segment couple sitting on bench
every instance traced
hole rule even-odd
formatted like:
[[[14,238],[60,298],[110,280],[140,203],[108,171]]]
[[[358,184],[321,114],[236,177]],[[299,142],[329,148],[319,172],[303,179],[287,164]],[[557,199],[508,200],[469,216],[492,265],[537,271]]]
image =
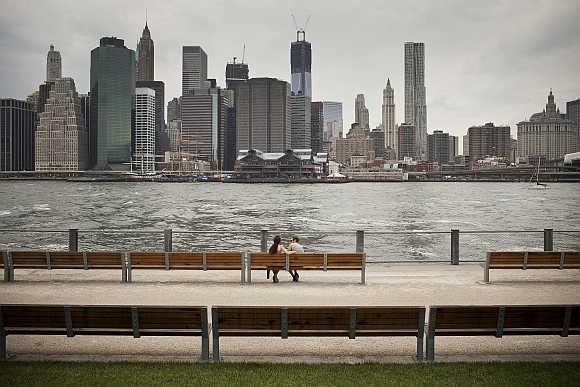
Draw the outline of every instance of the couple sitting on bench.
[[[299,237],[294,235],[290,243],[286,249],[281,243],[281,237],[277,235],[274,237],[272,246],[269,249],[269,254],[286,254],[303,253],[305,248],[299,243]],[[281,268],[277,267],[273,267],[268,269],[267,270],[267,278],[269,278],[269,273],[271,269],[273,273],[273,283],[279,283],[278,274]],[[293,282],[299,282],[299,275],[296,269],[292,271],[289,268],[289,272],[292,277]]]

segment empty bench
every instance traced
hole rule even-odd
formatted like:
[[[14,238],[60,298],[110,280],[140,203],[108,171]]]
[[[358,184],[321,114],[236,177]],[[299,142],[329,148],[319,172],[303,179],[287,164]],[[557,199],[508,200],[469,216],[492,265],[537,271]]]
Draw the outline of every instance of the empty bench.
[[[3,251],[4,281],[14,281],[14,273],[15,269],[44,269],[48,270],[67,269],[79,269],[88,270],[93,269],[116,270],[121,270],[122,281],[125,281],[125,260],[123,254],[119,252],[79,252],[57,251]]]
[[[137,270],[240,270],[241,283],[245,283],[245,256],[244,252],[131,252],[127,254],[127,281],[132,283],[132,271]]]
[[[490,269],[519,269],[523,270],[532,269],[576,269],[580,268],[580,252],[566,252],[538,251],[522,252],[509,251],[505,252],[488,252],[484,270],[484,283],[490,283]]]
[[[47,305],[6,305],[0,305],[0,355],[2,360],[6,360],[6,335],[64,335],[71,337],[82,335],[131,336],[137,338],[144,336],[202,336],[202,349],[201,358],[206,361],[209,357],[208,318],[206,307],[179,306],[79,306]]]
[[[580,334],[580,305],[551,305],[549,306],[432,306],[429,310],[429,324],[427,334],[427,360],[434,360],[435,346],[435,336],[492,336],[499,338],[505,335],[558,335],[562,337]]]
[[[212,311],[213,361],[220,361],[220,338],[224,336],[249,337],[280,337],[284,339],[291,337],[348,337],[352,339],[361,336],[376,336],[380,337],[401,336],[417,337],[416,353],[416,360],[423,360],[423,342],[425,318],[425,308],[413,306],[397,307],[374,307],[368,306],[360,307],[259,307],[249,306],[229,307],[213,306]]]
[[[366,253],[309,253],[283,254],[255,253],[250,253],[248,259],[248,267],[247,282],[251,283],[251,270],[258,270],[278,269],[283,270],[318,270],[322,271],[335,270],[356,270],[361,272],[361,285],[366,283]]]

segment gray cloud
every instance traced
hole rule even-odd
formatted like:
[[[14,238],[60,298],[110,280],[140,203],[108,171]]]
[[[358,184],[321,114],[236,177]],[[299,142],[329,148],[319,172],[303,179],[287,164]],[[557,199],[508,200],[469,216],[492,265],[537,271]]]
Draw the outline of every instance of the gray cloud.
[[[454,1],[391,1],[369,0],[364,2],[302,1],[287,2],[262,0],[244,1],[103,1],[93,2],[57,1],[27,1],[11,2],[1,0],[2,8],[10,11],[0,13],[0,97],[24,98],[44,80],[46,51],[52,42],[63,56],[63,74],[75,78],[79,91],[86,92],[89,86],[90,50],[98,45],[100,37],[114,35],[124,39],[127,46],[134,49],[144,25],[146,6],[156,53],[156,78],[166,82],[166,99],[179,95],[181,78],[181,45],[201,45],[209,55],[209,74],[223,85],[225,62],[235,56],[240,57],[244,41],[251,76],[271,76],[289,80],[289,44],[296,36],[290,13],[292,9],[300,24],[311,14],[306,36],[313,46],[313,98],[343,101],[345,127],[353,120],[354,97],[358,93],[365,93],[373,127],[380,122],[382,88],[389,76],[395,90],[397,121],[403,121],[403,41],[423,41],[426,45],[426,77],[429,130],[442,129],[461,136],[470,125],[491,121],[513,125],[542,108],[549,88],[553,87],[558,105],[564,111],[565,101],[580,98],[580,76],[578,71],[580,59],[580,3],[576,0]]]

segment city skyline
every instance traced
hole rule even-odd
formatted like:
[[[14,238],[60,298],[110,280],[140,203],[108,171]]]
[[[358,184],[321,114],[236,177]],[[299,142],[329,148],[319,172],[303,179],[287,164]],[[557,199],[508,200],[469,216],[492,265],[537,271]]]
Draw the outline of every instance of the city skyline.
[[[510,125],[514,137],[517,123],[535,112],[538,100],[543,99],[550,87],[554,90],[558,107],[578,97],[574,66],[580,56],[580,43],[574,39],[580,29],[574,22],[580,15],[580,7],[572,2],[540,2],[519,2],[454,8],[454,18],[447,23],[426,26],[422,21],[442,17],[451,5],[447,4],[438,9],[429,3],[418,2],[408,5],[393,3],[375,5],[372,13],[360,10],[371,21],[382,16],[390,34],[382,41],[380,50],[368,50],[368,59],[362,61],[344,57],[339,49],[347,45],[356,46],[373,30],[359,31],[339,28],[340,21],[346,21],[347,9],[328,9],[327,4],[283,3],[294,8],[299,20],[306,15],[313,15],[306,31],[313,46],[313,100],[337,100],[348,106],[357,93],[366,94],[371,128],[380,123],[382,87],[389,77],[395,91],[396,117],[403,118],[404,75],[402,49],[405,41],[425,42],[427,102],[429,109],[428,132],[443,130],[455,135],[463,135],[469,127],[490,121]],[[23,99],[35,89],[45,76],[46,48],[53,43],[63,57],[63,73],[75,79],[79,93],[86,93],[89,88],[90,51],[102,36],[116,36],[126,41],[129,48],[140,38],[145,20],[144,7],[149,9],[148,23],[156,46],[156,78],[165,82],[167,101],[181,94],[181,49],[183,45],[201,45],[208,54],[208,78],[218,78],[218,84],[224,87],[223,70],[226,62],[241,54],[244,42],[246,46],[245,62],[252,66],[252,76],[291,80],[287,47],[297,33],[285,6],[249,4],[231,3],[227,9],[222,5],[206,5],[202,17],[184,3],[175,2],[161,8],[156,3],[119,5],[119,17],[99,16],[108,4],[80,6],[67,9],[57,1],[31,8],[16,4],[9,18],[1,15],[2,46],[13,53],[0,61],[3,90],[0,96]],[[56,27],[47,34],[34,34],[34,26],[47,15],[51,17]],[[503,30],[497,24],[497,17],[512,14],[512,24],[522,21],[519,29]],[[344,120],[347,126],[354,121],[354,110],[344,110]],[[264,16],[279,19],[279,27],[271,30]],[[238,41],[227,36],[230,27],[240,32]],[[404,11],[418,4],[421,11],[413,14]],[[176,23],[184,17],[191,17],[197,23]],[[218,15],[223,19],[224,25],[209,22]],[[73,21],[65,18],[72,12],[76,15]],[[485,40],[477,35],[486,30]],[[167,21],[169,16],[173,17],[170,29]],[[459,58],[455,55],[459,50],[463,53]]]

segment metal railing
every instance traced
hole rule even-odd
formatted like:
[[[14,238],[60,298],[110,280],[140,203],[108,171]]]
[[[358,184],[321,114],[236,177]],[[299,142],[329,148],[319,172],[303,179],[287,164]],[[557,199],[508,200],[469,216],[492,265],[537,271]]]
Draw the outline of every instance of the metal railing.
[[[517,250],[522,251],[542,250],[546,251],[561,250],[580,251],[580,230],[555,230],[548,228],[541,230],[466,230],[452,229],[448,231],[428,231],[420,230],[398,231],[388,230],[384,231],[370,230],[342,231],[301,231],[299,234],[308,251],[336,251],[347,250],[367,253],[367,263],[449,262],[454,265],[464,262],[483,262],[487,251]],[[0,249],[34,249],[79,251],[81,247],[85,250],[120,250],[124,251],[139,250],[147,251],[212,250],[255,250],[266,251],[271,238],[278,234],[290,238],[291,234],[287,232],[276,232],[269,230],[240,230],[106,229],[69,229],[65,230],[21,229],[0,229]],[[68,244],[65,238],[54,239],[55,233],[68,237]],[[8,243],[1,241],[8,239]]]

